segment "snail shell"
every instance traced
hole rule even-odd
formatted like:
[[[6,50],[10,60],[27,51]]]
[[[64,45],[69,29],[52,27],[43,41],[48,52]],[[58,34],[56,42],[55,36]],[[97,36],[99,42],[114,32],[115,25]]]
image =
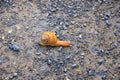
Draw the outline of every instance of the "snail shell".
[[[44,32],[41,36],[41,42],[39,42],[43,45],[52,45],[56,43],[57,43],[57,38],[55,34],[56,33],[50,32]]]
[[[47,31],[48,32],[43,32],[41,36],[41,39],[40,44],[44,46],[49,46],[47,45],[52,46],[70,46],[70,42],[68,41],[62,41],[58,40],[55,34],[55,33]]]

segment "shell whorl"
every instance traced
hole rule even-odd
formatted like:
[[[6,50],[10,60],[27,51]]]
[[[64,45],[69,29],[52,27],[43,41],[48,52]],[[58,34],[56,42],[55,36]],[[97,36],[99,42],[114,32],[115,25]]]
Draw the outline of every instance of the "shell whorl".
[[[44,44],[48,44],[50,40],[50,39],[49,35],[45,34],[44,33],[41,37],[41,42]]]
[[[56,43],[57,42],[57,38],[55,34],[52,32],[44,32],[41,36],[41,44],[44,45],[52,45]]]

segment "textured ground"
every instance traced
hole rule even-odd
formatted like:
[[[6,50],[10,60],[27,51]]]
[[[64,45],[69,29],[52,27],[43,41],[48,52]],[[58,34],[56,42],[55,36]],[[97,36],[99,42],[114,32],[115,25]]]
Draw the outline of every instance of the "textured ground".
[[[119,80],[120,78],[120,20],[120,0],[0,0],[0,80]],[[60,40],[70,40],[72,46],[68,47],[46,47],[39,45],[40,37],[41,33],[45,31],[54,31]]]

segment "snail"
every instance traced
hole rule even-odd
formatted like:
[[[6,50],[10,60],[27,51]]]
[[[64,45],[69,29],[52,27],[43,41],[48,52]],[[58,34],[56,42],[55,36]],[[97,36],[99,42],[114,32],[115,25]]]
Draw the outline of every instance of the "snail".
[[[58,39],[55,34],[54,32],[46,31],[48,32],[43,32],[41,36],[41,39],[40,44],[44,46],[70,46],[70,42],[68,41],[62,41],[58,40]]]

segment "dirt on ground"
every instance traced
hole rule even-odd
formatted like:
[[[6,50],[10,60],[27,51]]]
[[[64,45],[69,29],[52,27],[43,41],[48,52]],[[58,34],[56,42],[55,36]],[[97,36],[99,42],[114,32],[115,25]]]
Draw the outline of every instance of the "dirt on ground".
[[[0,80],[119,80],[120,78],[120,20],[120,0],[0,0]],[[58,39],[63,40],[70,40],[70,47],[65,47],[59,46],[61,47],[44,46],[40,45],[40,35],[46,31],[53,31],[57,35]]]

